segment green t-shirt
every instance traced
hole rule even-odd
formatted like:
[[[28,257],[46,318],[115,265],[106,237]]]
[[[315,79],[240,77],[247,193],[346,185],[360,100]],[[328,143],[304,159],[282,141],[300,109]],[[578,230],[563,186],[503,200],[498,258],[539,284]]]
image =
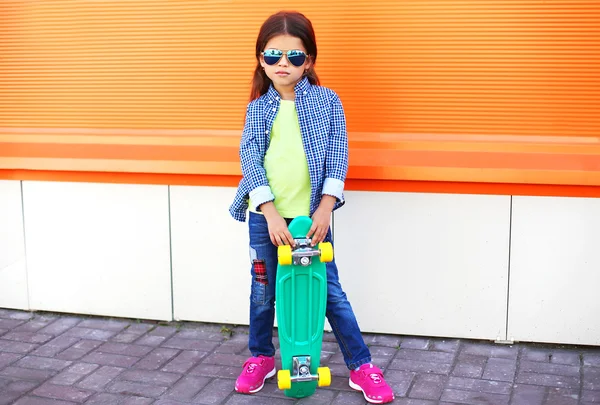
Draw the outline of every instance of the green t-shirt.
[[[272,127],[270,137],[270,143],[264,158],[264,165],[268,182],[275,199],[273,202],[280,215],[285,218],[292,218],[303,215],[309,216],[310,210],[310,204],[311,186],[308,165],[303,145],[295,103],[290,100],[281,100],[280,107]],[[250,210],[254,212],[252,203],[250,202]]]

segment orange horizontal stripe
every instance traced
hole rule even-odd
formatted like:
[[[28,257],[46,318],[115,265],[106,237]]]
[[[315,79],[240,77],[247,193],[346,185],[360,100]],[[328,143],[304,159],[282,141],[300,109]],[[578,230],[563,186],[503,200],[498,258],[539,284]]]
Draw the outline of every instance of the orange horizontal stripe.
[[[398,192],[476,194],[541,196],[591,197],[596,198],[600,197],[600,187],[596,186],[525,184],[462,182],[413,181],[401,181],[348,179],[346,183],[346,190],[353,191]],[[13,170],[0,169],[0,180],[51,181],[139,184],[172,185],[237,187],[241,176],[194,175],[190,174],[161,174],[109,172],[51,171]]]

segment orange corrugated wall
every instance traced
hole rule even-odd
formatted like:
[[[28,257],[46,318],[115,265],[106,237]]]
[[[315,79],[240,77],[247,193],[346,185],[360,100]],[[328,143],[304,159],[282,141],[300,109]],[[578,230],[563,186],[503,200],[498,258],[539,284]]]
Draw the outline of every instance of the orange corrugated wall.
[[[600,1],[451,0],[369,1],[261,1],[237,0],[167,1],[1,0],[0,5],[0,127],[240,130],[254,62],[254,43],[261,21],[281,7],[303,11],[314,23],[319,47],[317,70],[324,84],[339,92],[346,108],[350,137],[357,133],[448,134],[575,136],[598,136],[600,128]]]

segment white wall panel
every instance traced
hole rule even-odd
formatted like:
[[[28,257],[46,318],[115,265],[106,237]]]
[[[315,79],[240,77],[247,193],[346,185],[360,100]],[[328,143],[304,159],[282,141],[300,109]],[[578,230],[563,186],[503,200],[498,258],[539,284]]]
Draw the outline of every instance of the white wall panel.
[[[211,187],[172,186],[170,191],[171,205],[172,246],[174,300],[174,319],[226,323],[249,324],[250,268],[248,230],[247,223],[238,222],[231,217],[228,210],[235,193],[235,188]]]
[[[537,197],[513,197],[509,327],[508,337],[522,341],[530,341],[596,345],[600,343],[600,198]]]
[[[24,182],[23,189],[26,241],[28,260],[30,299],[32,309],[152,319],[172,319],[171,295],[168,194],[168,186],[76,183],[44,182]]]
[[[490,339],[504,339],[506,331],[507,291],[510,201],[508,196],[365,192],[346,192],[347,204],[335,213],[335,251],[341,282],[356,312],[362,330],[403,334],[434,336],[454,336]]]
[[[27,289],[26,261],[24,240],[21,192],[20,181],[10,181],[0,180],[0,307],[20,309],[29,309]]]

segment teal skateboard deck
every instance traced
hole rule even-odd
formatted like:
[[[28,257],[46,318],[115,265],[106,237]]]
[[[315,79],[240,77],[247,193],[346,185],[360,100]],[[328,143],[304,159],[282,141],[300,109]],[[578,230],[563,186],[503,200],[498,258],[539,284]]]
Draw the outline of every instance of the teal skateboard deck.
[[[293,219],[289,226],[289,230],[296,243],[294,248],[288,245],[278,246],[278,264],[276,282],[276,307],[281,357],[281,368],[278,373],[278,386],[287,397],[300,398],[310,396],[316,391],[317,386],[330,386],[331,376],[329,368],[320,366],[320,362],[327,298],[327,287],[326,262],[333,260],[333,249],[331,243],[323,242],[314,247],[310,246],[311,240],[306,237],[312,225],[312,220],[308,217],[303,216]]]

